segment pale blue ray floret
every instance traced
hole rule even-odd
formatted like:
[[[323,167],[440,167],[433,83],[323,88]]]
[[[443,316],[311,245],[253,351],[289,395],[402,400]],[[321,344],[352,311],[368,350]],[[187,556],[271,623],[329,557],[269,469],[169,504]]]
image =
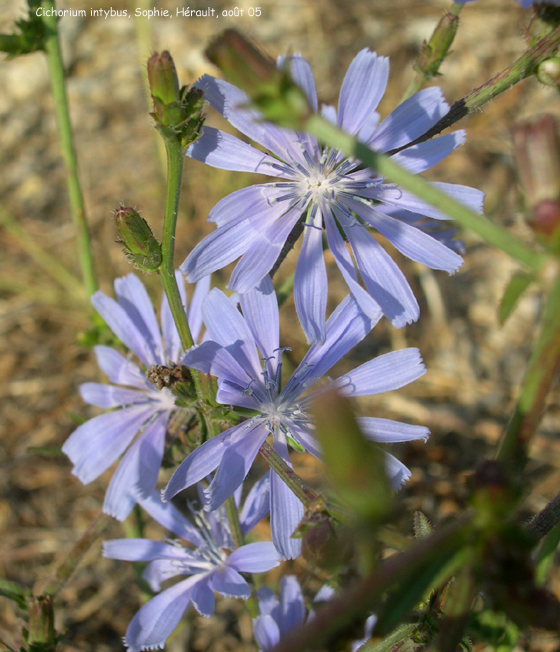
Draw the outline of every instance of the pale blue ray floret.
[[[327,322],[325,344],[312,346],[284,387],[280,383],[282,350],[279,343],[279,318],[277,301],[270,277],[266,276],[253,290],[239,296],[242,313],[220,290],[213,289],[204,301],[202,310],[208,340],[187,352],[183,363],[218,378],[217,403],[254,410],[255,415],[206,442],[189,455],[172,477],[164,493],[166,500],[218,469],[206,492],[209,509],[216,509],[232,494],[245,478],[260,448],[269,435],[273,435],[273,448],[290,465],[288,444],[291,440],[320,459],[321,454],[314,436],[314,426],[308,411],[316,394],[333,385],[347,397],[371,395],[400,388],[423,375],[425,370],[418,350],[410,348],[386,354],[363,364],[351,372],[309,393],[310,388],[327,374],[333,365],[366,336],[381,317],[381,310],[373,320],[363,313],[351,294],[336,309]],[[300,555],[301,542],[291,537],[303,516],[303,505],[278,475],[271,471],[270,511],[273,541],[283,558],[294,558]],[[375,442],[392,443],[428,438],[428,428],[367,416],[358,420],[364,435]],[[386,468],[394,486],[399,487],[409,476],[409,470],[391,455],[386,454]]]
[[[257,112],[247,109],[249,98],[241,91],[227,82],[205,75],[195,85],[205,92],[205,99],[237,129],[264,148],[263,152],[228,134],[207,126],[186,153],[194,159],[218,168],[264,174],[282,181],[248,187],[226,196],[211,211],[208,218],[218,228],[197,245],[180,268],[192,282],[242,257],[234,270],[228,288],[245,294],[270,272],[294,227],[303,221],[303,241],[295,273],[294,296],[297,313],[309,343],[322,343],[326,337],[327,275],[323,252],[323,228],[332,254],[354,298],[369,317],[374,319],[380,309],[398,329],[419,318],[419,306],[403,273],[368,230],[371,226],[407,257],[435,269],[455,272],[463,262],[458,252],[463,245],[453,241],[449,229],[440,230],[448,217],[337,151],[319,144],[314,137],[260,122]],[[389,69],[388,59],[365,49],[351,63],[342,85],[337,109],[324,105],[319,111],[327,119],[379,152],[389,152],[407,145],[430,129],[449,109],[438,87],[426,88],[405,101],[380,122],[376,109],[386,89]],[[391,158],[412,173],[421,173],[440,162],[464,141],[464,131],[458,131],[395,152]],[[289,66],[294,81],[303,89],[313,110],[319,112],[315,82],[309,65],[300,55],[280,60],[279,66]],[[446,183],[435,183],[438,188],[476,211],[481,211],[483,193],[472,188]]]
[[[103,508],[104,512],[124,521],[134,506],[138,490],[149,494],[155,487],[163,456],[166,430],[171,413],[176,409],[174,396],[168,388],[158,390],[148,381],[139,365],[113,348],[105,346],[94,347],[99,366],[113,384],[87,383],[81,385],[80,390],[83,399],[88,403],[111,411],[91,419],[78,427],[63,445],[62,450],[74,464],[72,471],[85,485],[96,479],[124,453],[108,487]],[[162,297],[160,330],[152,303],[142,282],[133,274],[114,280],[116,301],[99,291],[92,296],[92,304],[113,332],[138,359],[146,370],[154,365],[172,366],[179,363],[184,354],[166,297]],[[193,337],[198,339],[202,326],[201,303],[210,288],[209,276],[198,283],[188,310],[188,319]],[[177,279],[183,305],[187,304],[184,281],[177,271]]]
[[[259,616],[253,620],[253,631],[256,640],[263,652],[267,652],[276,646],[287,635],[305,622],[306,611],[303,593],[296,576],[287,575],[283,577],[280,583],[280,599],[266,586],[257,591],[259,606]],[[377,618],[373,615],[367,618],[365,625],[364,638],[351,643],[351,652],[355,652],[371,637]],[[329,585],[324,585],[314,598],[314,603],[327,602],[333,598],[335,591]],[[311,619],[315,616],[311,610],[307,619]]]
[[[263,573],[279,565],[280,561],[278,554],[271,542],[250,543],[234,550],[228,522],[223,508],[209,513],[189,505],[196,527],[170,503],[162,503],[157,492],[146,497],[138,496],[138,502],[154,519],[181,539],[192,545],[194,549],[187,547],[177,540],[156,541],[145,539],[123,539],[103,542],[104,557],[129,561],[150,562],[142,576],[158,594],[140,609],[131,622],[126,632],[125,643],[130,652],[148,649],[162,648],[191,602],[201,615],[208,617],[214,612],[215,599],[214,591],[226,596],[247,599],[252,591],[240,573]],[[265,476],[253,486],[240,512],[240,525],[244,536],[268,513],[269,478]],[[161,591],[162,582],[178,576],[189,576],[168,588]],[[238,506],[241,490],[234,495]]]

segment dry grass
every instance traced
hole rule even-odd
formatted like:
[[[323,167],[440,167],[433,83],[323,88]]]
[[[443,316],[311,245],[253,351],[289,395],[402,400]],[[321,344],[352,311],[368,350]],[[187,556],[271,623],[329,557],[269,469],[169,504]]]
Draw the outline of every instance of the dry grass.
[[[153,44],[138,46],[134,19],[68,18],[60,22],[69,74],[68,87],[88,213],[102,289],[110,293],[112,278],[131,271],[117,246],[110,211],[121,201],[137,206],[158,231],[161,226],[163,188],[160,162],[142,83],[142,66],[151,49],[170,48],[184,82],[212,70],[201,54],[210,36],[231,25],[256,37],[274,56],[289,50],[300,52],[312,63],[322,100],[334,104],[346,66],[360,49],[368,47],[391,57],[390,87],[381,105],[382,115],[394,108],[411,76],[411,66],[421,41],[429,35],[446,2],[390,0],[344,2],[340,0],[261,1],[262,18],[158,19],[149,22]],[[95,413],[78,398],[78,383],[100,378],[91,353],[77,344],[77,335],[89,325],[83,304],[32,260],[11,229],[0,229],[0,386],[1,410],[0,485],[0,576],[30,586],[48,575],[99,511],[109,474],[85,488],[72,476],[66,459],[35,454],[33,447],[60,446],[75,427],[74,415],[86,419]],[[534,293],[525,298],[505,328],[498,325],[497,306],[514,264],[467,236],[468,253],[464,267],[454,277],[428,272],[396,255],[421,301],[421,322],[397,333],[383,322],[344,364],[353,365],[367,356],[407,345],[420,346],[430,373],[404,391],[364,405],[378,415],[429,425],[433,434],[428,444],[400,445],[396,454],[413,468],[413,479],[405,490],[409,509],[421,509],[434,520],[463,508],[466,478],[478,460],[491,455],[512,405],[527,358],[541,306],[540,297]],[[43,55],[36,54],[2,64],[0,71],[1,160],[0,209],[47,251],[77,275],[72,229]],[[555,94],[528,79],[459,125],[468,130],[468,143],[430,174],[431,178],[481,187],[487,194],[487,210],[492,218],[525,235],[512,158],[509,131],[512,122],[542,110],[560,114],[560,102]],[[141,599],[131,565],[102,559],[97,542],[60,595],[57,604],[57,626],[66,633],[60,647],[63,652],[121,650],[121,638]],[[440,83],[448,100],[455,101],[505,67],[524,50],[522,12],[509,0],[489,0],[466,7],[454,50],[445,65]],[[210,228],[205,222],[209,210],[222,196],[253,181],[249,176],[211,170],[195,162],[186,162],[177,249],[178,262]],[[253,650],[249,619],[234,601],[222,600],[213,619],[185,622],[168,646],[168,650]],[[537,510],[557,491],[560,468],[557,438],[560,402],[556,392],[534,446],[528,509]],[[289,300],[285,309],[284,340],[297,359],[304,351],[304,340],[294,321],[293,305]],[[0,600],[0,630],[17,631],[17,615],[7,601]],[[0,0],[2,32],[20,13],[20,3]],[[126,9],[125,1],[76,2],[60,6]],[[524,644],[530,650],[556,650],[558,640],[542,636]],[[303,476],[316,481],[319,470],[303,456],[297,466]],[[299,563],[292,565],[307,586],[316,583],[310,570]],[[344,290],[331,261],[334,296],[340,298]],[[122,527],[116,521],[107,529],[106,538],[122,536]],[[163,0],[157,7],[174,10],[180,3]],[[295,256],[289,256],[282,275],[294,267]],[[154,279],[147,279],[155,297],[160,295]],[[231,6],[220,0],[212,6],[219,10]],[[191,8],[207,8],[203,2],[190,4]],[[246,9],[254,4],[243,0],[238,5]]]

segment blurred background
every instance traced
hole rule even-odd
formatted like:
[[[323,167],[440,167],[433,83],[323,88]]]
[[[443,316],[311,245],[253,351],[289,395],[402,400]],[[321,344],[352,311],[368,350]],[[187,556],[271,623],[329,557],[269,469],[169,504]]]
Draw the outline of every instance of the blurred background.
[[[110,472],[86,488],[71,475],[69,462],[43,448],[60,446],[80,421],[97,413],[79,398],[78,384],[101,379],[92,351],[80,343],[90,324],[80,292],[65,288],[29,249],[29,238],[78,277],[75,243],[44,55],[37,52],[0,65],[0,431],[0,576],[29,586],[49,575],[100,509]],[[68,75],[68,93],[96,265],[103,291],[112,294],[112,279],[132,271],[117,244],[112,212],[120,202],[137,207],[160,236],[164,193],[163,169],[143,80],[147,57],[155,50],[170,49],[183,84],[215,71],[202,55],[209,38],[226,27],[234,27],[257,39],[272,56],[299,51],[314,68],[320,100],[335,105],[346,68],[358,51],[367,47],[391,58],[389,88],[379,107],[382,118],[396,106],[413,75],[412,66],[422,41],[428,38],[448,3],[437,0],[291,0],[237,0],[245,16],[225,18],[220,13],[236,6],[223,0],[202,1],[158,0],[157,9],[169,9],[174,18],[139,19],[90,17],[90,9],[147,9],[142,0],[63,0],[58,9],[86,10],[87,17],[65,17],[59,23]],[[419,346],[429,373],[401,391],[362,403],[363,413],[430,426],[430,441],[396,446],[391,451],[411,467],[413,477],[404,490],[407,512],[400,525],[410,535],[412,510],[421,509],[433,522],[464,509],[465,485],[477,461],[492,455],[512,406],[542,305],[538,291],[529,292],[503,328],[496,312],[505,286],[516,266],[505,255],[495,252],[467,234],[465,264],[454,277],[424,269],[391,250],[410,282],[421,304],[421,321],[397,333],[385,320],[342,363],[334,375],[393,348]],[[456,126],[468,130],[467,143],[428,174],[430,179],[475,186],[486,192],[486,214],[528,240],[533,239],[524,222],[511,145],[511,124],[543,111],[560,114],[559,96],[529,78]],[[145,597],[136,586],[133,565],[101,559],[98,541],[56,601],[57,629],[66,633],[60,647],[64,652],[119,650],[128,623]],[[483,0],[463,9],[458,35],[438,81],[451,104],[504,68],[524,51],[524,30],[530,16],[511,0]],[[205,223],[210,208],[225,195],[261,178],[218,170],[186,159],[176,251],[178,266],[195,244],[215,227]],[[250,617],[234,601],[223,599],[212,619],[187,619],[167,646],[167,650],[252,650]],[[535,442],[528,471],[533,487],[527,501],[527,513],[541,509],[556,492],[560,481],[560,445],[555,437],[560,423],[560,394],[555,394]],[[297,364],[306,349],[290,298],[283,307],[282,345],[292,347],[291,358]],[[10,31],[13,21],[24,16],[25,6],[21,0],[0,0],[0,32]],[[312,484],[320,482],[319,469],[309,456],[293,455],[297,471]],[[290,564],[306,588],[318,588],[322,578],[301,559]],[[18,614],[7,600],[0,599],[0,630],[18,629]],[[332,259],[326,254],[334,306],[347,293]],[[535,635],[518,649],[557,650],[559,641],[550,635]],[[176,9],[204,10],[214,8],[219,17],[176,17]],[[296,254],[290,254],[277,275],[280,281],[295,269]],[[160,294],[157,277],[143,277],[158,305]],[[123,537],[123,527],[114,521],[105,533],[105,538]],[[208,123],[229,129],[225,122],[209,110]],[[224,288],[231,268],[215,276],[215,284]],[[261,17],[248,17],[248,8],[260,6]],[[553,587],[560,592],[560,576]],[[150,525],[147,534],[159,535]]]

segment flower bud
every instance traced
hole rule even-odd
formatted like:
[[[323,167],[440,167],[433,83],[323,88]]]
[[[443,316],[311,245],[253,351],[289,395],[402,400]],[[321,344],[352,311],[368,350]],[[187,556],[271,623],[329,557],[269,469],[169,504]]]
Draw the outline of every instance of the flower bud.
[[[530,214],[529,223],[532,228],[539,236],[545,246],[556,250],[560,242],[560,146],[555,119],[549,114],[534,120],[516,125],[513,130],[513,139],[520,181]]]
[[[162,260],[161,246],[154,236],[147,222],[132,208],[122,206],[115,211],[116,225],[120,236],[117,241],[124,245],[123,250],[128,259],[137,269],[146,273],[153,273],[160,267]]]
[[[150,90],[152,97],[165,105],[180,101],[180,88],[175,66],[172,58],[168,50],[161,53],[156,53],[147,61],[147,68]]]
[[[202,112],[203,100],[203,93],[198,89],[187,86],[180,87],[174,63],[172,58],[168,51],[156,53],[148,60],[148,75],[154,110],[151,114],[162,137],[167,140],[186,148],[199,137],[204,119]]]
[[[255,106],[262,114],[263,118],[279,125],[296,129],[307,119],[312,112],[304,92],[292,80],[288,69],[279,69],[271,58],[234,29],[228,29],[218,36],[205,52],[208,59],[224,72],[228,79],[247,93]]]

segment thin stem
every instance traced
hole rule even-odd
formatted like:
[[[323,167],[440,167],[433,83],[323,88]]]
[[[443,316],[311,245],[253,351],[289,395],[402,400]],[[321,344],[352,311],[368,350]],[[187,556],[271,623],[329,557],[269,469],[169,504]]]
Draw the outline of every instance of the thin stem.
[[[178,213],[184,155],[180,145],[166,141],[168,174],[167,179],[167,189],[162,241],[162,263],[159,270],[160,276],[178,332],[183,350],[187,351],[195,344],[189,327],[179,291],[175,275],[174,258],[175,233]]]
[[[546,400],[560,366],[560,272],[558,272],[546,302],[540,334],[533,349],[529,365],[524,377],[519,398],[513,415],[506,429],[498,454],[498,458],[510,465],[512,471],[517,474],[523,467],[527,459],[527,447],[539,424],[545,407]]]
[[[17,241],[20,246],[34,261],[39,266],[48,274],[64,289],[73,297],[84,299],[83,287],[79,279],[72,273],[53,256],[47,252],[44,248],[23,229],[15,219],[0,207],[0,225]]]
[[[439,21],[429,41],[423,43],[417,60],[414,65],[415,77],[409,84],[403,96],[402,101],[412,96],[439,73],[439,69],[450,49],[456,34],[462,5],[454,3]]]
[[[45,49],[53,97],[62,153],[66,171],[67,186],[70,200],[72,217],[77,233],[77,245],[78,257],[85,288],[90,297],[98,287],[94,266],[89,231],[87,223],[83,196],[78,173],[78,165],[71,124],[66,90],[64,69],[57,26],[57,18],[54,11],[55,7],[54,0],[43,0],[44,16],[43,20],[47,31],[45,42]]]
[[[527,530],[540,538],[546,536],[554,527],[560,523],[560,492],[555,498],[551,500],[543,510],[534,516],[526,526]]]
[[[308,508],[318,501],[324,500],[320,495],[307,486],[267,442],[264,442],[259,452],[273,471],[277,473],[283,481],[291,490],[304,506]]]
[[[280,287],[277,292],[277,299],[279,308],[282,305],[292,292],[293,290],[295,278],[295,273],[292,273],[284,282]]]
[[[91,521],[86,531],[69,552],[50,578],[46,582],[44,585],[38,584],[33,591],[34,595],[51,596],[56,596],[59,591],[75,569],[83,556],[89,549],[111,520],[107,514],[100,513]]]
[[[549,58],[554,56],[560,45],[560,26],[554,29],[545,37],[528,50],[511,65],[462,99],[453,104],[449,112],[423,135],[402,147],[388,152],[391,154],[419,143],[427,141],[469,114],[479,109],[482,105],[534,73],[540,63]]]
[[[373,151],[317,114],[313,114],[306,122],[305,129],[326,144],[343,152],[348,156],[359,159],[366,166],[448,215],[464,227],[469,228],[489,244],[503,251],[536,272],[540,272],[546,264],[548,257],[529,248],[519,239],[497,224],[489,220],[483,215],[477,214],[445,193],[439,190],[420,176],[408,172],[386,155]]]
[[[241,529],[237,507],[233,494],[225,502],[225,511],[229,523],[233,546],[236,549],[243,546],[244,538]]]

